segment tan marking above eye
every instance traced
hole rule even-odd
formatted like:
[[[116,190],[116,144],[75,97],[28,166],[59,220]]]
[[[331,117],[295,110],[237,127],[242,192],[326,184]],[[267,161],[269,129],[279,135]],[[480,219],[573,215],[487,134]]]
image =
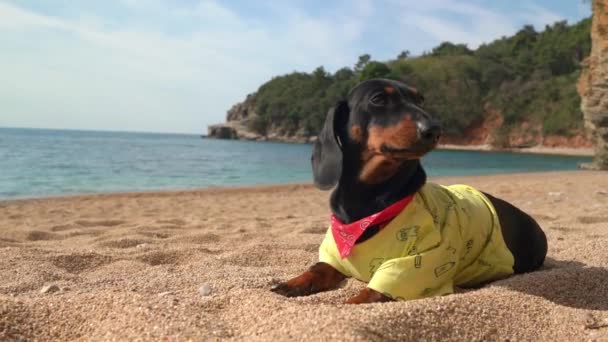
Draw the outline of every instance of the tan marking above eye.
[[[358,125],[353,125],[350,130],[351,136],[352,139],[357,142],[361,142],[363,138],[363,133],[361,127]]]
[[[417,95],[419,94],[418,90],[415,88],[410,86],[406,86],[407,89],[413,93]]]
[[[388,94],[393,94],[395,92],[395,88],[391,86],[386,86],[385,88],[384,86],[384,91]]]

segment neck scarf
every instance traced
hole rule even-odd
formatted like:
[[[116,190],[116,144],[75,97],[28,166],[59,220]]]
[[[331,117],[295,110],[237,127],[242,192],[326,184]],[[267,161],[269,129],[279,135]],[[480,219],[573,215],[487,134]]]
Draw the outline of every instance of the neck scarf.
[[[355,222],[349,224],[345,224],[338,219],[333,213],[331,216],[331,229],[333,237],[341,257],[344,258],[349,255],[357,240],[364,232],[368,227],[384,223],[391,220],[401,212],[413,198],[414,194],[407,197],[372,215],[363,218]]]

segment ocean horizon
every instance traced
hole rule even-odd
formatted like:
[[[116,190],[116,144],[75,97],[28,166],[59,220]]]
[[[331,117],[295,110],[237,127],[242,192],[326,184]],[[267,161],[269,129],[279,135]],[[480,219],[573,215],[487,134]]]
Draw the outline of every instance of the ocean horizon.
[[[290,143],[203,139],[197,134],[95,131],[19,128],[0,128],[0,200],[45,197],[51,196],[116,192],[176,190],[219,187],[248,186],[313,182],[310,164],[311,145]],[[576,170],[578,163],[591,161],[591,157],[527,154],[499,152],[447,150],[437,150],[424,157],[422,162],[429,177],[485,175],[504,173]]]

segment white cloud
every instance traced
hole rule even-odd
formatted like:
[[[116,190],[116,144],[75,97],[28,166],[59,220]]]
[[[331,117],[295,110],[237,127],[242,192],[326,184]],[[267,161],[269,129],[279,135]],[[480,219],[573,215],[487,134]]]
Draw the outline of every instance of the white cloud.
[[[404,3],[396,0],[375,1],[367,0],[331,2],[315,15],[303,5],[270,0],[260,4],[266,17],[257,17],[234,10],[218,1],[202,0],[185,7],[169,0],[115,0],[106,2],[85,2],[78,6],[105,6],[102,10],[81,8],[70,2],[63,2],[71,15],[62,15],[57,4],[50,10],[40,11],[0,2],[0,76],[0,126],[20,126],[188,132],[201,132],[207,124],[224,121],[226,110],[273,76],[297,70],[308,71],[322,64],[330,71],[354,63],[358,55],[368,52],[376,59],[389,58],[406,49],[418,53],[446,40],[468,43],[471,47],[516,31],[521,20],[533,20],[534,24],[560,17],[536,5],[528,6],[528,15],[510,16],[460,0],[429,0]]]
[[[525,21],[535,26],[536,29],[540,31],[544,29],[545,25],[553,23],[559,21],[564,20],[564,17],[547,9],[537,5],[533,3],[528,3],[525,7],[525,11],[522,17]]]
[[[464,43],[473,48],[501,37],[513,34],[525,24],[532,24],[538,29],[543,29],[545,25],[556,21],[563,20],[563,17],[545,8],[530,2],[523,3],[523,7],[513,6],[508,14],[497,10],[493,10],[488,6],[482,6],[460,0],[429,0],[421,2],[402,4],[394,0],[396,4],[401,4],[401,24],[405,27],[414,27],[427,34],[438,41],[449,41],[455,43]]]
[[[9,29],[17,29],[35,27],[60,28],[59,29],[65,28],[62,21],[23,10],[17,7],[6,4],[0,3],[0,28]]]
[[[194,16],[210,28],[204,30],[194,29],[183,34],[171,36],[161,31],[142,30],[131,27],[108,29],[101,18],[73,20],[37,14],[12,5],[0,4],[0,42],[3,37],[23,37],[29,42],[8,47],[13,53],[0,55],[0,72],[4,78],[12,81],[0,84],[0,101],[6,104],[0,125],[42,126],[140,130],[201,131],[207,124],[223,121],[227,109],[272,76],[298,69],[309,70],[318,65],[325,64],[336,67],[345,62],[343,46],[334,43],[342,32],[325,22],[295,11],[291,12],[284,32],[270,32],[266,27],[252,27],[235,13],[213,1],[201,1],[193,12],[164,8],[163,13],[172,15],[175,22]],[[128,6],[143,6],[148,4],[131,1]],[[174,121],[160,119],[172,116]],[[357,29],[350,25],[349,30]]]

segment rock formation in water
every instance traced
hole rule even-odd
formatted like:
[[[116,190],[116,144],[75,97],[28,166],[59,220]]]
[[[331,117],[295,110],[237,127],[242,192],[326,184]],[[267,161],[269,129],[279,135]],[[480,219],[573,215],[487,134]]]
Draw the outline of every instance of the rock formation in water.
[[[294,134],[289,134],[283,128],[278,125],[271,125],[266,131],[264,135],[257,132],[252,128],[254,126],[255,120],[259,118],[255,110],[255,94],[249,94],[245,100],[234,105],[228,110],[225,123],[208,126],[208,137],[220,139],[233,139],[263,141],[278,141],[298,143],[309,143],[314,141],[316,137],[305,136],[303,130],[299,130]]]
[[[592,163],[583,165],[583,168],[608,170],[608,0],[593,0],[593,14],[591,34],[592,42],[592,48],[590,56],[583,63],[583,68],[578,85],[578,91],[581,96],[581,108],[584,114],[585,126],[595,144],[595,157]]]
[[[245,100],[234,105],[227,113],[227,119],[226,123],[208,126],[208,136],[213,138],[224,139],[262,140],[266,140],[263,136],[254,132],[250,129],[251,123],[257,117],[254,106],[254,95],[250,94]]]

